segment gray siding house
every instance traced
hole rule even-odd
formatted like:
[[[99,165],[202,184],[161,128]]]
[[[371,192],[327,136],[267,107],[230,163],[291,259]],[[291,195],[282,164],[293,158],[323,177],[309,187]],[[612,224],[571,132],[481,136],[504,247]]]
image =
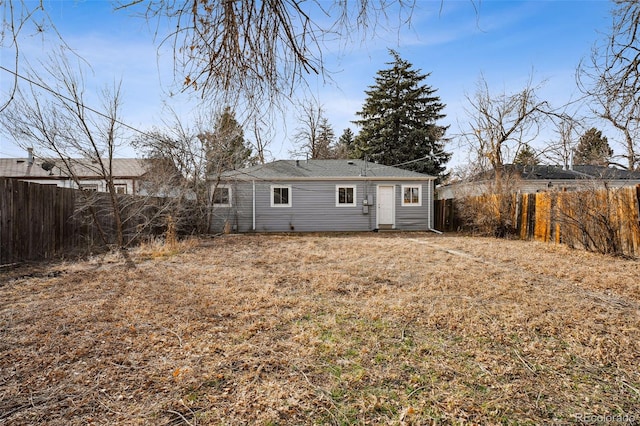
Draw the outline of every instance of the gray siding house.
[[[327,231],[365,231],[390,229],[405,230],[430,230],[433,226],[433,194],[435,177],[397,168],[359,160],[282,160],[233,171],[210,177],[210,189],[211,213],[210,228],[212,232],[304,232]]]
[[[86,159],[78,158],[67,159],[66,163],[58,159],[46,159],[34,157],[32,149],[29,149],[27,158],[0,158],[0,177],[5,177],[42,184],[56,185],[60,187],[80,189],[103,192],[107,192],[107,184],[97,164]],[[126,194],[136,194],[140,192],[140,187],[148,168],[147,160],[113,158],[111,171],[116,192]],[[72,173],[68,172],[70,167],[76,179],[72,179]]]

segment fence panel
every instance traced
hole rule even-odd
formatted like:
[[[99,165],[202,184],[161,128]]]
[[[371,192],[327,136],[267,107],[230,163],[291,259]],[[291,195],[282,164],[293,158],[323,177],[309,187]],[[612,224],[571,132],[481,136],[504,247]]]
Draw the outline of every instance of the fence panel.
[[[461,221],[456,213],[454,199],[446,199],[444,200],[435,200],[434,205],[434,228],[443,232],[447,232],[456,231],[461,225]]]
[[[607,189],[595,189],[572,192],[547,192],[519,194],[514,196],[513,211],[496,212],[496,206],[507,206],[501,199],[510,195],[498,195],[471,197],[453,205],[452,209],[462,208],[466,205],[483,204],[487,207],[482,210],[483,217],[477,217],[477,223],[500,223],[500,220],[487,221],[486,214],[493,214],[496,218],[505,217],[513,217],[515,235],[524,240],[534,239],[538,241],[562,243],[572,246],[605,253],[615,253],[639,257],[640,253],[640,184],[639,186]],[[443,203],[450,200],[438,200]]]
[[[112,244],[115,240],[115,221],[108,193],[88,193],[72,189],[26,182],[13,179],[0,178],[0,264],[52,258],[71,252],[85,251],[94,245],[103,243],[98,227],[103,229]],[[157,233],[162,230],[162,226],[147,226],[162,208],[165,200],[131,195],[119,195],[121,216],[126,219],[123,228],[126,241],[132,241],[151,232]],[[139,231],[144,228],[144,235]]]
[[[550,193],[539,193],[535,195],[535,213],[534,238],[536,241],[549,242],[551,237],[551,233],[552,225],[551,221],[552,217],[551,213],[552,209],[552,198]]]

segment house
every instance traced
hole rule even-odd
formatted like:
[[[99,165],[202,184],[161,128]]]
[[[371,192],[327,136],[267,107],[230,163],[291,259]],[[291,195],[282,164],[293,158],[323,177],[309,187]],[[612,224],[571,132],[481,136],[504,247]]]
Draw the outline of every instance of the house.
[[[24,158],[0,158],[0,177],[7,177],[30,182],[55,185],[63,187],[107,192],[107,183],[98,170],[98,164],[85,159],[73,159],[66,160],[70,163],[73,172],[77,177],[80,184],[76,183],[69,172],[67,166],[59,159],[43,159],[34,157],[32,150],[28,150],[28,156]],[[141,179],[148,169],[144,160],[127,158],[129,159],[112,159],[112,171],[116,193],[135,194],[139,192]]]
[[[615,188],[626,186],[634,186],[640,184],[640,172],[619,169],[611,167],[591,165],[576,165],[567,167],[548,165],[523,166],[511,165],[505,165],[504,176],[504,186],[513,192],[532,193],[547,191],[571,191],[596,186]],[[494,186],[495,173],[492,171],[480,174],[467,181],[456,182],[440,186],[436,190],[438,199],[452,199],[470,195],[473,196],[488,192]]]
[[[209,178],[212,209],[210,228],[212,232],[231,231],[241,232],[344,231],[364,231],[389,229],[404,230],[428,230],[433,228],[433,191],[435,177],[397,168],[359,160],[281,160],[266,164],[227,172]]]

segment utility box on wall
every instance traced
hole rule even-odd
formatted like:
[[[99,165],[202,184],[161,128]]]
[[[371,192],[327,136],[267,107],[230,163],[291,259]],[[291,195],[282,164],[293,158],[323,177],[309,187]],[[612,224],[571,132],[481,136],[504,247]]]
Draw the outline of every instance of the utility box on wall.
[[[367,205],[363,205],[362,209],[362,213],[364,214],[368,214],[369,212],[369,206]]]

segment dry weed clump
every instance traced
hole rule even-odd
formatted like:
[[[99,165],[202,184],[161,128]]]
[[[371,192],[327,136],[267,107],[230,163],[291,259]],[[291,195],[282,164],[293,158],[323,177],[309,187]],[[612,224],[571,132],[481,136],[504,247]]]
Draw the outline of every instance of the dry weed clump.
[[[627,416],[615,418],[640,419],[640,299],[637,262],[599,256],[549,245],[514,241],[413,233],[399,234],[225,236],[168,256],[152,256],[149,249],[131,253],[135,269],[118,262],[59,264],[34,273],[11,273],[0,287],[0,423],[69,425],[104,424],[191,425],[224,424],[549,424],[578,423],[587,416]]]
[[[137,247],[133,249],[133,254],[139,258],[160,258],[173,256],[190,250],[201,244],[198,239],[194,237],[187,238],[180,240],[177,239],[175,233],[168,232],[165,238],[159,237],[153,237],[142,243]]]

